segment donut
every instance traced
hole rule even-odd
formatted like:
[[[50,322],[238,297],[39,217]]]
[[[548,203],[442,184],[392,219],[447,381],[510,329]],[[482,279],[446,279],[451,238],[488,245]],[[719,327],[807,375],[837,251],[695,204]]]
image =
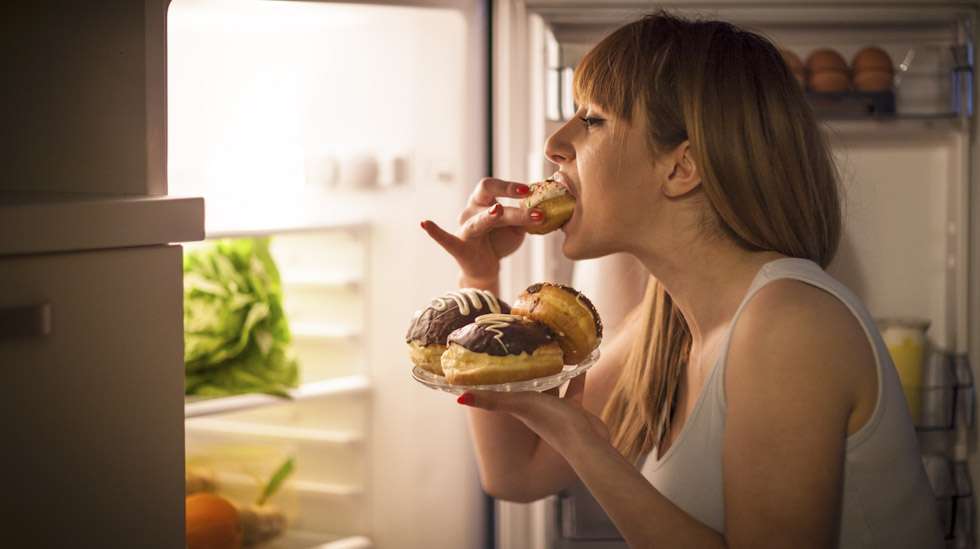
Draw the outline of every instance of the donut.
[[[531,184],[530,194],[523,203],[526,209],[536,208],[543,211],[545,217],[543,223],[526,227],[527,232],[531,234],[546,234],[559,228],[569,220],[574,210],[575,200],[568,192],[565,186],[555,180],[549,179],[543,182]]]
[[[437,375],[443,375],[440,358],[446,350],[448,336],[455,330],[473,322],[480,315],[489,314],[510,313],[509,306],[496,298],[493,293],[485,290],[468,288],[448,293],[435,299],[424,309],[416,312],[405,337],[413,364]]]
[[[544,325],[519,316],[507,314],[488,314],[477,317],[475,321],[453,332],[448,339],[448,348],[441,358],[441,365],[448,383],[454,385],[485,385],[527,380],[555,374],[563,370],[562,349]]]
[[[602,325],[600,317],[593,304],[581,293],[566,285],[549,283],[538,283],[530,286],[520,295],[511,310],[511,314],[524,316],[548,326],[553,333],[563,352],[565,364],[578,364],[585,360],[600,343],[602,335]]]

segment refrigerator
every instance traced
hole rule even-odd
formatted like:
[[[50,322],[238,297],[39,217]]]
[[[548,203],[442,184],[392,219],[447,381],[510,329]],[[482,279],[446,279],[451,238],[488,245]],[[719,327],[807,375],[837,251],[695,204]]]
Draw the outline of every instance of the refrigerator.
[[[493,167],[496,174],[518,180],[542,179],[554,170],[541,154],[545,138],[576,112],[571,89],[574,68],[588,50],[616,27],[661,7],[683,16],[723,19],[760,33],[805,60],[816,49],[833,48],[849,62],[860,49],[874,45],[886,51],[896,67],[892,89],[884,98],[852,93],[806,93],[830,139],[842,179],[845,230],[839,250],[828,270],[861,298],[880,322],[886,341],[890,344],[889,319],[918,320],[928,326],[922,379],[905,392],[917,411],[916,427],[925,468],[933,485],[949,547],[976,547],[976,507],[973,496],[980,466],[976,453],[973,386],[980,349],[980,276],[979,194],[977,187],[974,51],[978,5],[974,2],[859,1],[855,2],[765,0],[749,3],[731,1],[593,2],[582,0],[503,0],[493,3]],[[595,500],[581,485],[532,504],[495,503],[495,530],[498,548],[623,548],[627,546]],[[530,240],[507,264],[509,278],[502,287],[514,290],[529,280],[544,279],[570,283],[590,296],[609,325],[607,342],[624,315],[641,297],[646,280],[642,269],[633,258],[615,256],[573,264],[560,254],[561,236]]]
[[[484,547],[489,534],[489,501],[480,489],[463,410],[447,396],[414,382],[404,336],[415,312],[457,285],[454,264],[418,226],[423,218],[451,227],[472,186],[488,170],[488,5],[474,0],[339,3],[250,0],[172,0],[167,21],[168,183],[171,196],[202,196],[207,206],[204,241],[185,246],[190,255],[229,239],[266,238],[281,279],[283,306],[292,336],[289,347],[298,364],[298,386],[288,390],[289,398],[257,394],[209,398],[190,395],[184,408],[187,472],[206,476],[217,494],[247,505],[283,460],[293,458],[294,470],[271,501],[287,518],[286,532],[260,547],[387,548]]]
[[[3,462],[11,473],[3,523],[12,544],[27,547],[185,547],[185,492],[203,487],[244,506],[289,457],[295,466],[269,501],[287,516],[287,530],[264,547],[391,548],[483,547],[489,537],[489,502],[480,489],[463,410],[447,396],[415,383],[404,337],[414,312],[457,285],[455,267],[418,226],[423,217],[451,227],[472,185],[488,172],[488,4],[474,0],[351,2],[109,0],[83,6],[50,1],[17,4],[3,16],[0,59],[11,84],[0,92],[7,129],[1,139],[7,172],[0,182],[0,358],[8,377],[9,398],[3,402]],[[182,262],[220,241],[244,241],[268,242],[280,276],[299,379],[285,393],[185,398],[184,290],[191,285]],[[192,465],[205,472],[190,487]]]
[[[553,170],[543,157],[543,141],[575,111],[569,88],[575,64],[606,32],[656,7],[727,19],[764,33],[802,57],[819,47],[833,47],[849,58],[861,46],[879,44],[900,68],[892,114],[832,103],[822,117],[844,177],[847,210],[845,239],[830,271],[853,289],[876,316],[928,319],[931,346],[960,358],[935,387],[955,419],[917,431],[942,507],[948,511],[950,547],[975,547],[973,481],[980,473],[970,406],[980,344],[978,277],[980,266],[973,69],[977,6],[970,2],[779,0],[690,2],[550,0],[358,0],[353,2],[252,0],[110,0],[86,7],[41,1],[14,8],[5,20],[0,59],[21,84],[0,91],[12,131],[0,135],[9,176],[0,180],[0,360],[14,380],[3,405],[5,458],[14,471],[5,522],[37,546],[183,547],[185,494],[191,472],[204,474],[208,489],[247,505],[286,459],[295,466],[270,501],[288,518],[285,533],[264,544],[268,548],[593,548],[626,546],[582,487],[527,505],[489,500],[480,489],[463,411],[447,396],[414,383],[403,337],[414,312],[457,284],[453,261],[417,227],[423,218],[451,228],[471,189],[485,174],[518,181],[541,180]],[[278,271],[298,383],[283,395],[184,396],[184,259],[226,241],[266,241]],[[532,238],[502,265],[501,298],[512,299],[528,284],[543,280],[571,283],[591,298],[603,317],[608,339],[642,294],[647,275],[634,259],[621,255],[573,263],[560,256],[561,234]]]

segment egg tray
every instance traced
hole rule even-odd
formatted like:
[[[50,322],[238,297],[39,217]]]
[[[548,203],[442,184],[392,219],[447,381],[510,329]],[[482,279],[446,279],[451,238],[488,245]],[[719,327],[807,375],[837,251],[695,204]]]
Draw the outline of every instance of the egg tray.
[[[817,116],[823,118],[858,118],[872,116],[890,116],[896,114],[896,105],[895,94],[893,90],[888,90],[877,92],[850,91],[840,92],[806,92],[806,96]]]

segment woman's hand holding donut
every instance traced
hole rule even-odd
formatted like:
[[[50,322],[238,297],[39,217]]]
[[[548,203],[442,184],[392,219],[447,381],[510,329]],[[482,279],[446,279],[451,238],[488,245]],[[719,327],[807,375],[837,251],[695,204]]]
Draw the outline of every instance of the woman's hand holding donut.
[[[525,226],[544,222],[543,213],[536,209],[528,210],[518,207],[505,207],[496,200],[501,197],[524,198],[529,194],[529,187],[525,184],[492,178],[485,178],[477,185],[459,219],[460,227],[457,234],[449,233],[432,221],[426,220],[421,223],[422,228],[458,262],[467,285],[479,286],[496,285],[499,272],[500,260],[514,252],[521,244],[526,233]]]
[[[564,396],[560,397],[553,391],[539,393],[532,391],[515,392],[467,391],[456,400],[460,404],[493,412],[508,413],[522,422],[555,450],[566,457],[578,447],[610,444],[610,434],[605,424],[601,419],[584,408],[582,402],[586,381],[586,373],[570,380]]]

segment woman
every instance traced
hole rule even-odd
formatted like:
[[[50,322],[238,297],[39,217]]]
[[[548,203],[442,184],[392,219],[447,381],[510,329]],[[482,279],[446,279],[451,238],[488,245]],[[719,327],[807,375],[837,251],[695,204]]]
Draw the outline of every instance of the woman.
[[[577,199],[576,211],[565,227],[564,254],[576,260],[625,251],[639,259],[651,274],[645,299],[590,373],[571,382],[563,399],[551,394],[471,392],[458,400],[468,406],[482,483],[489,494],[508,500],[533,501],[582,480],[632,547],[939,547],[942,542],[935,505],[898,378],[871,317],[856,297],[823,271],[834,256],[841,230],[837,175],[827,146],[799,87],[774,46],[763,38],[721,22],[689,22],[660,12],[620,28],[589,53],[576,71],[575,90],[579,113],[546,141],[546,156],[559,168],[556,176]],[[526,185],[487,178],[475,189],[455,236],[427,220],[421,226],[460,263],[462,285],[497,291],[499,261],[521,245],[527,225],[541,222],[542,213],[501,206],[496,198],[526,196]]]

